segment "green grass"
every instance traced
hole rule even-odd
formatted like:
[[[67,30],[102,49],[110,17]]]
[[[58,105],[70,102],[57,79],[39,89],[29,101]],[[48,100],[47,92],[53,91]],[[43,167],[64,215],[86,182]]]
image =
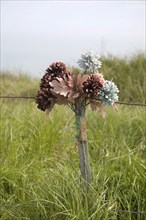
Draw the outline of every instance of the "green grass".
[[[0,87],[1,85],[0,91],[0,95],[5,96],[35,96],[39,86],[39,80],[31,77],[25,73],[20,71],[18,72],[14,72],[4,71],[0,73]]]
[[[129,102],[141,102],[145,103],[146,91],[146,59],[144,55],[142,54],[136,54],[128,58],[121,58],[113,57],[112,55],[106,58],[103,58],[103,62],[102,69],[104,74],[106,78],[111,79],[118,85],[120,92],[120,99]]]
[[[104,120],[98,112],[91,112],[89,107],[86,112],[87,120],[88,143],[92,173],[91,189],[92,187],[92,195],[83,195],[79,164],[78,152],[75,140],[75,134],[74,115],[72,111],[64,106],[55,106],[47,121],[45,114],[37,109],[34,100],[14,100],[0,99],[0,106],[1,118],[0,129],[1,133],[0,138],[1,147],[0,167],[1,173],[0,178],[0,203],[4,205],[0,207],[0,216],[2,220],[98,220],[146,220],[146,215],[123,213],[118,213],[113,210],[129,210],[146,212],[146,146],[145,137],[146,133],[145,126],[145,107],[125,106],[118,106],[118,110],[108,107],[106,109],[107,115]],[[23,95],[34,95],[38,88],[38,79],[34,80],[22,75],[18,76],[1,74],[1,81],[2,89],[1,94]],[[137,100],[144,102],[144,95],[139,93]],[[122,99],[122,101],[130,100],[129,96]],[[129,86],[127,95],[131,95]],[[131,84],[133,79],[131,76]],[[6,204],[11,206],[4,206]]]

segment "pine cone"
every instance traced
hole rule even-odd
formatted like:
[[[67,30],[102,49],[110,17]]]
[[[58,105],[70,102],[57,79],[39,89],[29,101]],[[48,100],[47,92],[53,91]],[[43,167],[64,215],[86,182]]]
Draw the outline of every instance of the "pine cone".
[[[54,106],[55,102],[55,98],[56,99],[51,93],[49,89],[45,88],[44,88],[40,90],[39,90],[37,95],[36,98],[36,103],[38,104],[37,107],[43,111],[47,110],[45,109],[50,109]]]
[[[62,77],[66,72],[67,74],[66,65],[64,63],[60,62],[54,62],[56,63],[52,63],[46,70],[46,74],[51,77],[52,80],[54,77]]]
[[[63,77],[63,76],[68,74],[68,72],[67,72],[65,64],[61,62],[55,62],[57,63],[52,63],[46,70],[46,72],[44,76],[43,76],[41,80],[40,87],[41,89],[46,88],[50,89],[51,88],[49,84],[49,83],[57,77]]]
[[[40,87],[40,89],[46,88],[49,89],[51,88],[49,84],[50,81],[51,83],[51,77],[47,74],[45,74],[41,80]]]
[[[88,74],[88,78],[87,80],[83,82],[83,89],[82,87],[83,93],[84,93],[86,97],[91,98],[95,98],[98,94],[98,93],[101,89],[103,86],[104,80],[102,75],[100,74],[90,74],[89,76]]]

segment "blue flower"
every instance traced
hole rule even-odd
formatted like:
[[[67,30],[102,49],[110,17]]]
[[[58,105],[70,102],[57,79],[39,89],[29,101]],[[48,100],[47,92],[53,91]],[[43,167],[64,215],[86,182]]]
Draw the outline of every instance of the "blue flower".
[[[102,104],[107,105],[111,105],[115,102],[118,101],[118,96],[117,94],[119,91],[117,87],[114,83],[114,82],[106,80],[103,85],[102,90],[99,91],[97,99],[99,99],[100,100]]]
[[[81,59],[78,60],[78,63],[81,68],[86,72],[84,73],[89,72],[93,73],[97,72],[97,71],[101,66],[102,62],[101,64],[101,61],[99,61],[100,56],[96,54],[95,54],[91,51],[92,52],[87,52],[81,55]]]

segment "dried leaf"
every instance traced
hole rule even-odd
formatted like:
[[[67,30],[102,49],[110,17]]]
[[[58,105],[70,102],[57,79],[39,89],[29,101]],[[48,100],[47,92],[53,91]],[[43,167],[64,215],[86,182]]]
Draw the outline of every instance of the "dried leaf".
[[[56,99],[56,103],[60,105],[64,105],[68,103],[68,98],[58,94],[55,94]]]
[[[80,88],[82,83],[81,78],[82,80],[81,75],[82,74],[78,74],[76,79],[76,83],[77,87],[79,87]]]
[[[49,118],[49,114],[50,110],[48,109],[45,110],[46,116],[47,121]]]
[[[54,94],[57,93],[55,94],[59,94],[65,97],[67,96],[70,91],[70,88],[68,87],[63,79],[64,78],[59,78],[56,80],[54,80],[49,83],[51,87],[52,86],[54,88],[50,89]]]
[[[72,99],[75,99],[79,97],[79,93],[75,93],[72,97],[74,98]]]
[[[51,108],[48,108],[45,110],[46,114],[46,118],[48,121],[49,115],[49,114],[52,110],[55,104],[56,103],[52,100],[50,107]]]
[[[116,103],[114,103],[112,104],[115,109],[118,110],[118,107]]]
[[[88,76],[90,75],[86,74],[82,76],[81,82],[82,84],[90,77]]]
[[[82,90],[82,84],[87,80],[89,76],[87,74],[85,75],[78,74],[76,82],[77,88],[80,93]]]
[[[68,95],[68,100],[72,102],[74,102],[74,98],[75,99],[79,97],[79,93],[74,91],[75,90],[70,90],[70,93]]]
[[[69,74],[68,74],[63,77],[65,82],[68,87],[72,88],[73,86],[73,76]]]
[[[101,114],[102,114],[103,118],[107,117],[106,116],[106,113],[104,109],[102,104],[98,102],[94,101],[90,101],[90,106],[92,111],[96,111],[98,109]]]
[[[98,104],[100,104],[95,101],[90,101],[90,106],[92,111],[96,111],[98,107]]]
[[[98,103],[98,108],[100,113],[102,114],[103,118],[107,117],[106,116],[106,113],[104,109],[102,104],[100,103]]]

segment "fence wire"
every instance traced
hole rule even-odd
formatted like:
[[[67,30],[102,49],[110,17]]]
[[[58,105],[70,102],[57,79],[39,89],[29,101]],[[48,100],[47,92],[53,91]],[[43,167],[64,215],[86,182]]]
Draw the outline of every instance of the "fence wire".
[[[33,96],[0,96],[0,99],[35,99],[35,97]],[[125,105],[137,106],[141,107],[145,107],[146,105],[146,104],[140,103],[132,103],[122,102],[118,101],[120,102],[116,102],[116,104]]]

